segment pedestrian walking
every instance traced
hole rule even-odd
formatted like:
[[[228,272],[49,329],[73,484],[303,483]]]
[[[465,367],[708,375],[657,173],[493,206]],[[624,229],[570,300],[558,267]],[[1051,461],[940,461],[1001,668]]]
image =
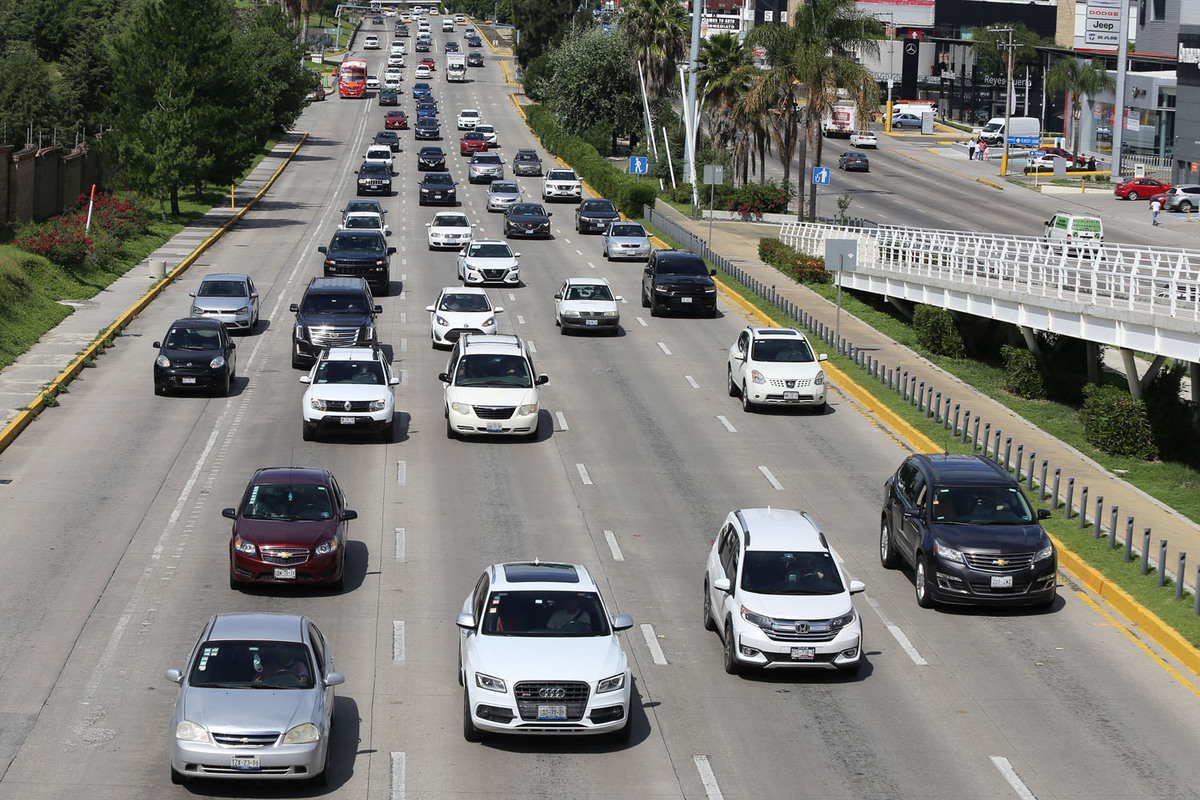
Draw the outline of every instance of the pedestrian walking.
[[[976,144],[974,140],[969,140],[967,145],[968,153],[969,160],[975,160]]]
[[[1162,205],[1161,201],[1157,196],[1150,202],[1150,208],[1152,216],[1152,225],[1156,226],[1160,225],[1157,218]]]
[[[981,139],[980,143],[980,147],[979,154],[980,160],[986,161],[988,156],[987,154],[988,150],[987,142]]]

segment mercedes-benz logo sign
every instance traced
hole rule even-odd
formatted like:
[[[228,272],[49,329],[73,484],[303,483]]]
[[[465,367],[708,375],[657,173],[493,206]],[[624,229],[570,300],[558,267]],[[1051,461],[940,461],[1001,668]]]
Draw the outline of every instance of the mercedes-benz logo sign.
[[[918,44],[914,42],[908,42],[905,46],[905,52],[910,55],[918,52]]]
[[[566,689],[559,687],[544,687],[539,690],[538,696],[543,699],[565,699],[566,695]]]

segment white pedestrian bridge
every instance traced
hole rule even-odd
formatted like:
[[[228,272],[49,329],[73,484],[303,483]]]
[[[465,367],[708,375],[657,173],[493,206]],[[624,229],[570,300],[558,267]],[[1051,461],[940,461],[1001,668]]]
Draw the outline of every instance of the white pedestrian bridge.
[[[806,254],[823,257],[827,240],[855,240],[858,244],[857,264],[840,278],[842,287],[1019,325],[1029,342],[1033,331],[1050,332],[1120,349],[1134,395],[1138,396],[1168,357],[1189,363],[1195,393],[1200,357],[1200,251],[1103,242],[1095,245],[1014,236],[894,226],[857,227],[791,222],[782,224],[779,239]],[[1133,355],[1135,351],[1155,356],[1151,369],[1139,381]]]

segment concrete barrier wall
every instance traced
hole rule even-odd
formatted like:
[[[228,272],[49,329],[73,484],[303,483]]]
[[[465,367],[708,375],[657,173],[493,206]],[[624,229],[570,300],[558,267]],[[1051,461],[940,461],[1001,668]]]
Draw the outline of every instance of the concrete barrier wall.
[[[56,146],[40,149],[29,147],[17,152],[12,145],[0,145],[0,224],[5,226],[44,220],[76,207],[81,194],[89,193],[93,184],[101,188],[111,171],[104,169],[96,152],[85,147],[72,149]]]

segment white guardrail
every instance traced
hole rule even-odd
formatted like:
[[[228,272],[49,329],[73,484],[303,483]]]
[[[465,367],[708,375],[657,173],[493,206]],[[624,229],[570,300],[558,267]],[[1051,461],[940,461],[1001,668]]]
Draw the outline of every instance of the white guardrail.
[[[843,274],[842,286],[935,305],[1107,344],[1200,363],[1200,251],[1103,242],[1095,245],[1025,237],[894,226],[868,228],[792,222],[781,225],[780,240],[804,253],[822,257],[827,239],[854,239],[859,246],[856,272]]]

